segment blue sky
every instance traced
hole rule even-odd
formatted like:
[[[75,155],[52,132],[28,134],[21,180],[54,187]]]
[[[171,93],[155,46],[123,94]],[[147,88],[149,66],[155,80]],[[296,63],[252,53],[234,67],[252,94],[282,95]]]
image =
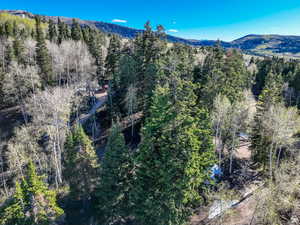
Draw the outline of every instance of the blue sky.
[[[187,0],[183,1],[173,0],[111,0],[40,0],[1,0],[0,9],[23,9],[36,13],[57,16],[63,16],[108,22],[114,21],[118,24],[136,28],[142,28],[144,23],[149,19],[153,25],[162,24],[170,34],[181,37],[195,39],[219,39],[229,41],[248,34],[281,34],[300,35],[300,0],[193,0]]]

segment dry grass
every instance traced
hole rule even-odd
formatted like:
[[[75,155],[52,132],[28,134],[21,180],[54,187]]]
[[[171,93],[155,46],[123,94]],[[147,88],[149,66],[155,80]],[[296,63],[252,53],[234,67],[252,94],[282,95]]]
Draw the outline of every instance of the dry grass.
[[[279,170],[278,168],[274,175],[275,181],[269,182],[267,187],[257,194],[258,209],[255,218],[256,224],[267,225],[275,225],[296,224],[300,224],[300,159],[299,157],[294,161],[288,161],[283,164]]]

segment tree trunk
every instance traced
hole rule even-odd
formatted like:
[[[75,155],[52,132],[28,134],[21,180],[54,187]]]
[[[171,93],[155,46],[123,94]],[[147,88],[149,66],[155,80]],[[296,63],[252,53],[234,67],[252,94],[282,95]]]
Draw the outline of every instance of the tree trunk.
[[[230,164],[229,173],[231,176],[232,172],[232,165],[233,157],[233,153],[235,149],[235,140],[236,132],[236,128],[234,128],[233,133],[232,143],[230,155]]]
[[[279,147],[279,152],[277,157],[276,168],[278,169],[279,168],[279,164],[282,150],[282,146]]]

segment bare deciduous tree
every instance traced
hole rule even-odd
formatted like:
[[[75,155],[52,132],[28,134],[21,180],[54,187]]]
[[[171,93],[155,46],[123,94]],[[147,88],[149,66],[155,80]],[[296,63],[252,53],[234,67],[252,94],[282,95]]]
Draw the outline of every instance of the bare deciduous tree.
[[[215,144],[219,153],[219,167],[221,164],[223,149],[226,147],[230,154],[229,156],[230,158],[229,173],[232,174],[232,168],[233,154],[235,150],[238,145],[239,139],[239,133],[247,133],[251,126],[255,113],[255,100],[250,90],[244,90],[242,99],[234,103],[231,103],[226,96],[218,95],[214,102],[214,108],[212,117],[215,131]]]
[[[278,150],[277,159],[277,167],[278,167],[281,154],[283,148],[287,148],[296,141],[294,135],[299,131],[300,125],[300,118],[298,114],[298,109],[291,107],[287,108],[281,104],[275,106],[271,106],[267,112],[263,116],[262,123],[263,135],[269,138],[271,144],[265,148],[269,150],[269,168],[270,178],[272,178],[273,167],[273,162],[276,155],[276,151]]]
[[[94,61],[88,50],[88,48],[84,42],[78,41],[77,42],[69,40],[70,41],[63,41],[60,45],[50,42],[46,43],[53,61],[53,68],[54,72],[57,76],[57,81],[59,82],[64,81],[71,84],[76,82],[80,82],[93,79],[93,75],[96,69],[93,65]]]
[[[57,187],[62,181],[62,167],[61,160],[66,131],[68,130],[69,125],[69,121],[72,105],[72,98],[75,92],[75,89],[70,87],[69,88],[55,87],[57,88],[49,89],[45,90],[39,93],[29,100],[28,106],[28,110],[32,116],[32,121],[35,126],[40,128],[42,133],[43,131],[49,139],[48,144],[48,148],[50,148],[52,158],[53,166],[55,173],[55,180]]]
[[[27,119],[25,111],[25,99],[34,93],[41,85],[41,81],[37,71],[36,67],[32,66],[22,66],[13,61],[10,67],[10,72],[5,74],[3,82],[2,89],[6,101],[12,104],[16,104],[20,105],[23,115],[25,122],[27,122]]]
[[[223,132],[226,126],[226,122],[228,121],[228,116],[230,112],[231,104],[230,102],[226,96],[218,95],[214,101],[214,108],[212,117],[215,131],[215,142],[216,150],[219,154],[219,167],[221,167],[222,156],[222,152],[224,147],[224,145],[222,142],[223,138],[222,137],[224,136],[222,132]]]
[[[38,144],[39,133],[35,126],[23,126],[16,129],[14,137],[9,141],[8,146],[7,156],[8,160],[9,171],[13,173],[18,177],[21,176],[23,177],[23,170],[30,160],[37,162],[38,168],[40,171],[47,172],[48,168],[48,158],[45,151],[44,153],[41,148]]]
[[[32,39],[26,39],[24,42],[24,53],[26,61],[29,65],[36,65],[36,52],[35,48],[36,44],[36,41]]]
[[[133,137],[133,134],[134,128],[132,115],[136,112],[137,108],[137,100],[136,91],[137,91],[133,84],[131,84],[128,89],[127,91],[125,100],[126,102],[127,113],[130,118],[131,122],[131,134]]]

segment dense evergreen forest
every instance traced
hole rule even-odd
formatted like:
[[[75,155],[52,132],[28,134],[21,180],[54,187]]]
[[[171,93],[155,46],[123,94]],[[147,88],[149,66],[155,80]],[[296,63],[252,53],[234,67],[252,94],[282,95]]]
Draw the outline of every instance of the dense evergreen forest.
[[[300,119],[299,115],[300,99],[300,63],[295,60],[250,56],[236,49],[223,49],[219,43],[212,47],[196,47],[168,42],[162,25],[152,29],[150,22],[146,22],[144,32],[132,39],[125,39],[113,34],[105,33],[88,26],[81,26],[75,19],[70,27],[61,21],[48,20],[38,15],[34,20],[2,13],[0,17],[0,206],[0,225],[126,225],[239,224],[227,222],[230,215],[226,212],[197,221],[197,216],[204,215],[216,200],[237,200],[236,205],[248,198],[256,199],[248,224],[300,224],[300,184],[299,143]],[[240,155],[251,152],[249,157]]]

